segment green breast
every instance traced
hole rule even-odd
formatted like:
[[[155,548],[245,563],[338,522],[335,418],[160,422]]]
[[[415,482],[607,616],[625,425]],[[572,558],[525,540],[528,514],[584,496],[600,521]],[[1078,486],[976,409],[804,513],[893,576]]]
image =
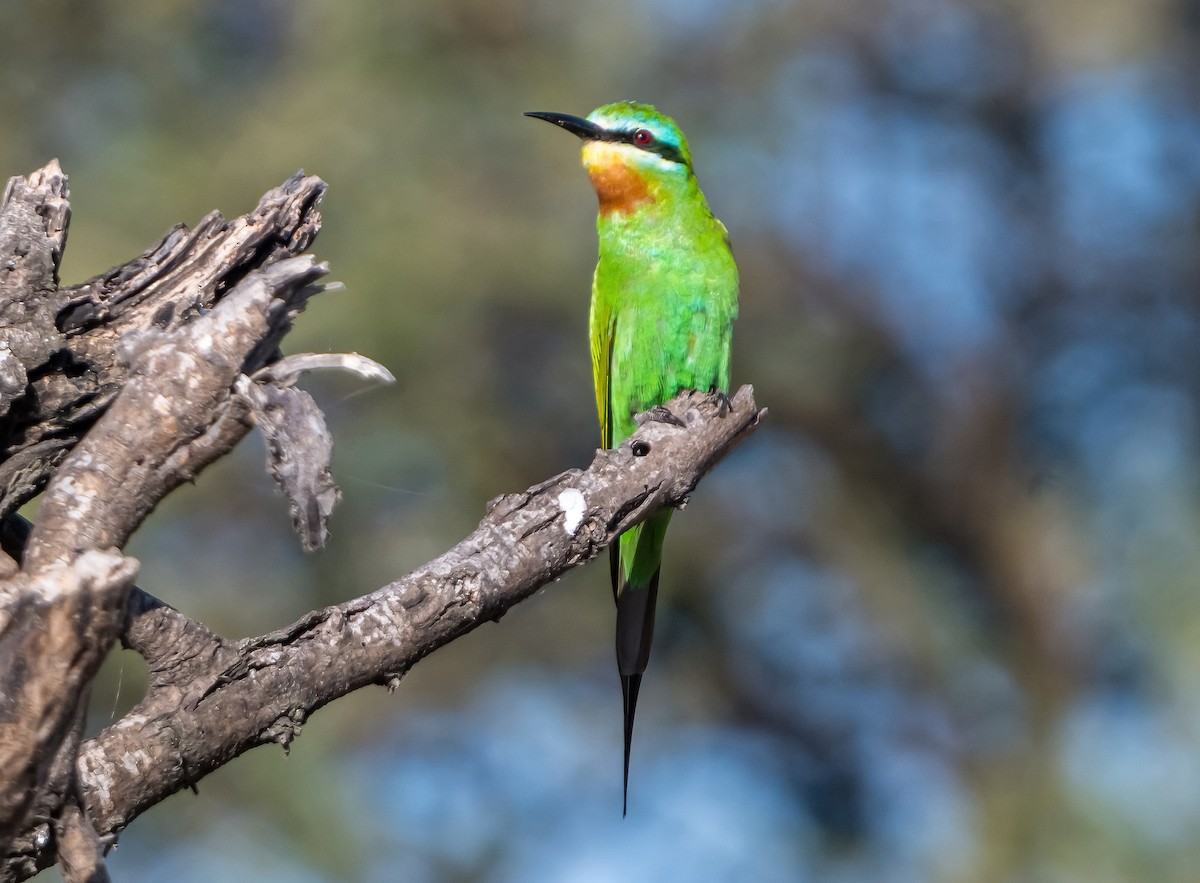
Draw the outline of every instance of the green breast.
[[[737,273],[724,226],[712,216],[698,187],[685,198],[662,198],[631,213],[603,215],[598,221],[600,252],[593,290],[593,321],[598,313],[612,317],[612,347],[608,381],[614,444],[634,431],[633,415],[661,403],[687,388],[728,390],[731,330],[737,311]]]

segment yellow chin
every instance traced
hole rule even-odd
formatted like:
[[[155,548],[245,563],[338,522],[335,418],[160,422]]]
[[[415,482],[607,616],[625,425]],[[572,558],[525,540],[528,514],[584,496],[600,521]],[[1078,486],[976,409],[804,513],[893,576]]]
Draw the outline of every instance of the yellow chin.
[[[606,141],[587,141],[582,148],[582,157],[583,163],[590,173],[595,169],[616,165],[633,166],[637,164],[641,151],[631,145]]]

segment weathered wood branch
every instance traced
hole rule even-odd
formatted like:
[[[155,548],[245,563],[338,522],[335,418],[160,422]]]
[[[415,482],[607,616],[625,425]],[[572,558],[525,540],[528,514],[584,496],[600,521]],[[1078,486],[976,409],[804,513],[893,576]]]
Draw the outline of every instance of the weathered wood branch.
[[[238,381],[259,368],[290,326],[290,319],[318,289],[312,284],[327,271],[308,256],[290,258],[248,275],[209,311],[168,332],[142,332],[128,344],[131,375],[105,413],[60,466],[44,494],[38,520],[25,553],[24,567],[35,567],[66,550],[123,546],[132,531],[164,495],[230,449],[251,426],[246,407],[233,390]]]
[[[99,850],[144,810],[259,744],[291,742],[310,713],[349,692],[374,683],[392,687],[415,662],[483,622],[491,621],[566,570],[594,556],[628,527],[663,507],[682,505],[707,470],[757,427],[761,415],[747,386],[728,403],[712,395],[683,394],[668,405],[681,423],[649,422],[618,450],[599,452],[587,470],[571,470],[524,492],[494,500],[476,531],[436,560],[369,595],[310,614],[285,630],[232,643],[132,585],[137,565],[118,551],[165,494],[227,452],[255,425],[266,436],[269,469],[288,497],[297,531],[306,547],[320,546],[337,491],[328,471],[331,442],[316,402],[291,384],[304,371],[334,367],[389,381],[387,370],[354,354],[280,357],[279,343],[327,270],[312,258],[298,255],[319,229],[320,180],[297,176],[266,195],[253,213],[229,223],[212,214],[191,232],[179,227],[136,260],[73,289],[56,287],[68,213],[66,179],[54,163],[10,185],[0,209],[0,359],[0,847],[0,880],[21,880],[57,860],[68,881],[106,878]],[[139,706],[88,742],[81,742],[79,729],[90,679],[117,637],[147,660],[151,681]],[[19,503],[46,488],[35,526],[12,514]]]
[[[168,333],[188,325],[198,314],[209,309],[250,272],[306,251],[320,226],[318,204],[327,186],[319,179],[298,174],[264,196],[253,212],[229,222],[214,211],[191,230],[179,224],[139,257],[79,285],[57,289],[57,277],[69,216],[66,178],[55,160],[31,176],[11,179],[0,207],[0,516],[7,515],[42,490],[54,469],[107,407],[134,371],[141,367],[126,349],[142,333]]]
[[[72,561],[62,562],[33,574],[20,573],[0,584],[0,685],[4,702],[0,718],[0,766],[5,780],[0,790],[0,833],[11,836],[18,828],[50,774],[60,746],[70,735],[91,678],[120,630],[126,596],[137,566],[117,553],[92,551]],[[70,780],[68,766],[64,781]]]
[[[151,684],[143,702],[80,749],[80,774],[87,813],[101,836],[117,833],[140,813],[251,748],[268,743],[290,744],[312,712],[355,689],[378,683],[392,688],[419,659],[481,624],[498,619],[509,608],[571,568],[594,557],[628,527],[663,507],[683,505],[703,474],[756,428],[761,416],[749,387],[740,389],[725,416],[717,396],[685,393],[667,406],[686,426],[649,422],[616,451],[600,451],[587,470],[570,470],[521,493],[494,499],[478,528],[454,548],[403,578],[361,598],[314,612],[286,628],[257,638],[228,643],[182,615],[142,595],[128,625],[151,664]],[[52,860],[33,847],[45,834],[32,828],[23,835],[20,877]]]
[[[229,223],[212,214],[192,233],[177,227],[159,246],[121,268],[74,289],[59,290],[57,274],[69,216],[66,179],[56,162],[26,178],[9,181],[0,212],[0,380],[0,516],[6,519],[5,541],[17,535],[10,512],[49,482],[36,527],[15,547],[6,541],[0,590],[0,681],[0,845],[32,822],[69,839],[74,852],[69,870],[97,879],[104,875],[99,858],[79,855],[96,837],[76,810],[79,733],[91,678],[121,630],[137,563],[117,553],[131,533],[166,493],[227,451],[251,428],[252,409],[235,387],[280,385],[270,375],[254,382],[252,373],[279,359],[278,343],[326,270],[311,258],[290,256],[312,240],[320,221],[315,207],[325,184],[299,175],[265,196],[254,213]],[[317,506],[319,522],[329,508]]]

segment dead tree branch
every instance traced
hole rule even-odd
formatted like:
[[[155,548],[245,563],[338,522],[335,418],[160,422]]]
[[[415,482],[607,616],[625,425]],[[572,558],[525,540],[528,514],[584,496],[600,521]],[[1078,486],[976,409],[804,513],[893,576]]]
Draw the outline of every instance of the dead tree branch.
[[[231,643],[132,585],[137,564],[118,551],[166,493],[230,450],[254,424],[266,435],[270,470],[289,498],[297,531],[306,547],[320,546],[337,491],[327,471],[331,444],[317,404],[292,385],[299,372],[339,366],[371,379],[391,379],[384,369],[357,355],[280,357],[279,342],[309,298],[321,291],[325,266],[299,254],[317,233],[323,182],[298,175],[265,196],[253,213],[229,223],[212,214],[191,233],[181,226],[137,259],[79,287],[57,289],[57,270],[69,214],[65,177],[55,164],[10,184],[0,211],[0,315],[19,316],[0,330],[0,573],[0,880],[22,880],[57,860],[67,880],[105,878],[97,850],[149,807],[259,744],[292,742],[310,713],[349,692],[374,683],[393,687],[416,661],[517,603],[570,568],[590,559],[631,525],[666,506],[682,505],[707,470],[757,427],[761,415],[747,386],[725,407],[716,397],[687,392],[668,404],[681,423],[649,422],[618,450],[599,452],[592,464],[491,503],[478,529],[443,556],[371,594],[311,614],[279,632]],[[141,704],[89,741],[80,743],[79,723],[94,670],[117,637],[147,660],[151,683]],[[35,526],[14,515],[16,505],[46,487]]]

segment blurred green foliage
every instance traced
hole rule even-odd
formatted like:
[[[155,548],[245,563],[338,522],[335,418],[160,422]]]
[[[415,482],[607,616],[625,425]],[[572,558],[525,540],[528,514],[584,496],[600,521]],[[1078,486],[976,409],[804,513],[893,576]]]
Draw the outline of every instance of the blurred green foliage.
[[[376,587],[442,551],[474,526],[487,500],[588,461],[595,443],[585,326],[594,244],[594,201],[571,141],[519,116],[526,109],[580,113],[620,97],[655,102],[686,128],[709,201],[731,229],[744,283],[733,370],[771,410],[767,427],[704,482],[669,538],[659,637],[634,758],[630,819],[619,821],[619,696],[610,655],[612,610],[603,567],[578,570],[513,612],[422,662],[394,696],[367,690],[317,714],[287,759],[266,748],[247,755],[136,821],[110,861],[117,878],[347,880],[1192,880],[1200,857],[1200,573],[1197,373],[1200,172],[1199,11],[1189,0],[724,0],[557,4],[545,0],[366,2],[43,0],[0,6],[0,170],[21,175],[57,155],[71,178],[73,221],[62,277],[73,283],[133,256],[176,221],[241,212],[300,166],[331,183],[316,251],[346,288],[316,300],[288,342],[292,350],[356,350],[386,363],[398,384],[366,390],[341,377],[308,384],[331,418],[343,499],[327,551],[301,556],[254,439],[162,505],[132,544],[146,588],[231,637],[262,632]],[[144,678],[135,656],[115,653],[95,697],[95,729],[133,704]]]

